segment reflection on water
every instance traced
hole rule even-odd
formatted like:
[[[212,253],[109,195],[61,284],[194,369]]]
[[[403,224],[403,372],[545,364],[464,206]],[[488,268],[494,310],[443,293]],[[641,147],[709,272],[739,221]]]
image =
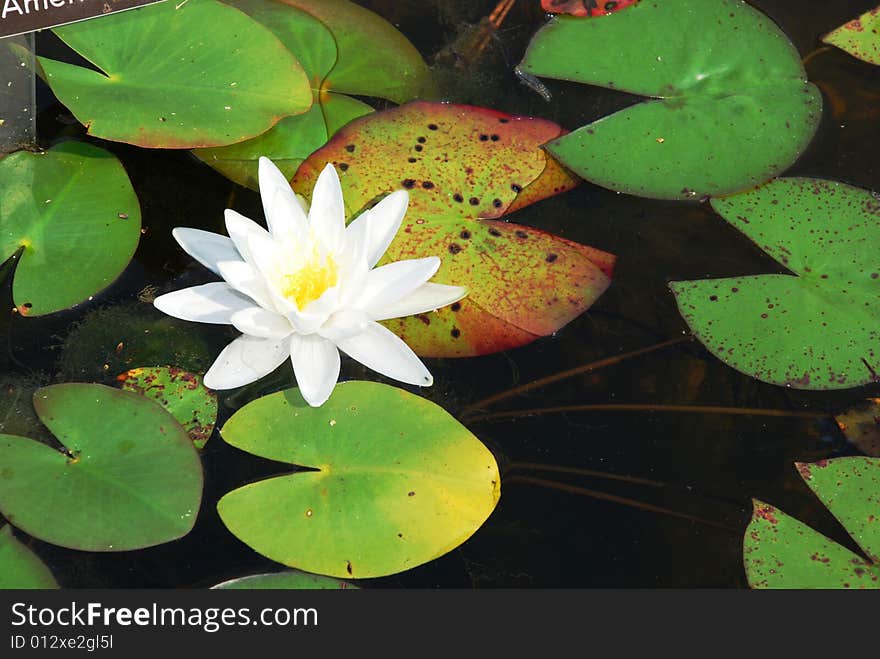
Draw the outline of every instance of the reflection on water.
[[[757,382],[719,363],[696,342],[684,341],[483,405],[473,405],[489,396],[574,367],[681,337],[686,329],[666,284],[671,280],[775,272],[780,268],[702,204],[641,200],[585,183],[575,190],[524,209],[510,219],[615,253],[619,258],[614,284],[592,309],[555,335],[511,352],[466,360],[432,360],[435,388],[422,392],[457,414],[466,413],[469,427],[495,452],[505,475],[500,505],[484,527],[461,548],[428,565],[374,583],[379,586],[565,587],[700,586],[744,587],[740,546],[753,495],[767,500],[849,547],[850,541],[797,477],[793,464],[853,452],[830,417],[880,388],[827,393],[793,391]],[[496,1],[360,1],[398,25],[434,66],[446,100],[490,106],[507,112],[547,117],[571,129],[633,103],[631,96],[580,85],[545,80],[549,101],[519,81],[513,70],[528,40],[544,19],[537,0],[514,2],[499,27],[485,30]],[[160,318],[140,296],[208,279],[172,242],[170,229],[183,223],[222,233],[222,210],[231,202],[245,215],[260,217],[258,195],[234,186],[184,152],[141,150],[113,143],[101,144],[121,157],[141,200],[146,231],[135,261],[119,281],[96,300],[101,306],[138,305],[131,318],[150,322]],[[69,551],[33,542],[65,586],[203,586],[245,574],[278,569],[227,533],[213,507],[219,496],[279,467],[234,450],[215,437],[203,452],[206,480],[204,503],[194,532],[176,543],[136,552],[103,555]],[[880,191],[875,139],[880,100],[880,70],[832,49],[810,55],[806,70],[824,92],[826,113],[813,145],[788,173],[833,178]],[[82,378],[101,379],[99,360],[119,342],[118,332],[131,332],[131,350],[138,349],[137,331],[86,309],[38,319],[3,318],[3,370],[17,382],[51,379],[61,366],[82,363]],[[754,0],[753,4],[776,20],[805,56],[818,49],[823,33],[873,6],[873,1]],[[81,132],[45,94],[39,126],[43,142]],[[220,329],[199,335],[214,355],[230,338]],[[263,389],[287,387],[291,373],[282,369]],[[220,422],[245,401],[233,395],[222,410]],[[368,377],[351,361],[344,364],[342,377]],[[462,59],[448,55],[475,42],[481,48]],[[520,414],[525,410],[580,406],[588,409]],[[747,414],[743,409],[776,410],[770,415]],[[40,48],[58,48],[46,34]],[[718,407],[740,408],[738,413],[722,413]],[[11,306],[8,280],[3,301]]]

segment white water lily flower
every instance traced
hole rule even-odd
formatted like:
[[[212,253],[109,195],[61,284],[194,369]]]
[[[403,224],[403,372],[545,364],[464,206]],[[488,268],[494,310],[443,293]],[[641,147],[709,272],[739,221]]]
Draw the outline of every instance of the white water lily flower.
[[[300,391],[310,406],[321,406],[331,394],[340,373],[340,350],[380,374],[409,384],[427,386],[434,382],[430,372],[404,341],[376,321],[428,312],[462,299],[466,292],[464,288],[427,282],[439,270],[440,258],[432,257],[398,261],[374,268],[400,228],[409,200],[405,190],[395,191],[346,226],[342,192],[336,170],[329,164],[319,176],[314,189],[311,207],[306,215],[305,202],[293,192],[286,178],[267,157],[259,160],[259,187],[269,231],[229,208],[224,215],[229,237],[193,228],[174,228],[173,235],[186,252],[225,280],[160,295],[153,304],[164,313],[189,321],[234,325],[243,334],[224,349],[203,378],[205,385],[213,389],[232,389],[266,376],[290,357]]]

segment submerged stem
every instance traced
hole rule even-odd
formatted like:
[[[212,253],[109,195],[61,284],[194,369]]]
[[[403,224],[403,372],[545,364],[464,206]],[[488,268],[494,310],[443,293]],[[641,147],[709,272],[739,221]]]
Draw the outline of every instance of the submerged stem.
[[[465,407],[461,414],[462,418],[484,407],[505,399],[566,379],[619,363],[628,359],[646,354],[692,340],[691,334],[665,341],[649,346],[596,361],[550,375],[506,390],[477,401]]]

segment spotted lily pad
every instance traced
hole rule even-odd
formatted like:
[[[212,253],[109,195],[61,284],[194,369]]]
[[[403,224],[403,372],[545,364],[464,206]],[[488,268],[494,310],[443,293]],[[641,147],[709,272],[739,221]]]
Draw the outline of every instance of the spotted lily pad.
[[[670,283],[681,312],[695,334],[714,355],[734,368],[762,381],[805,389],[841,389],[877,382],[880,369],[880,251],[866,247],[880,244],[880,202],[871,192],[835,181],[807,178],[782,178],[743,194],[712,200],[713,209],[791,273]]]
[[[560,14],[568,14],[581,17],[602,16],[610,14],[633,5],[640,0],[542,0],[541,5],[543,10],[549,13]]]
[[[880,66],[880,7],[877,7],[852,20],[829,33],[822,38],[823,42],[841,49],[860,60]]]
[[[612,16],[590,21],[565,15],[554,18],[535,35],[519,68],[524,74],[591,84],[640,95],[650,99],[593,122],[550,143],[546,148],[573,172],[609,189],[646,197],[673,199],[692,199],[738,192],[763,182],[787,169],[807,146],[815,131],[821,115],[821,96],[816,86],[809,84],[797,50],[771,20],[741,0],[664,0],[640,3]]]
[[[802,478],[844,527],[865,555],[859,556],[767,503],[755,500],[753,517],[745,533],[744,546],[744,563],[749,584],[754,588],[855,588],[880,589],[880,459],[853,457],[797,465]]]
[[[110,284],[130,262],[140,238],[141,219],[138,201],[121,163],[109,152],[86,143],[64,142],[45,152],[37,153],[19,151],[0,160],[0,253],[4,259],[19,253],[13,288],[15,304],[22,315],[38,316],[62,310],[81,302]]]
[[[212,589],[246,590],[255,589],[259,590],[288,589],[356,589],[358,587],[344,581],[332,578],[293,570],[281,572],[248,576],[238,578],[223,582],[212,587]]]
[[[33,402],[39,417],[65,447],[63,451],[21,436],[0,434],[0,513],[13,524],[36,538],[69,548],[91,551],[122,551],[152,546],[179,538],[192,530],[200,504],[203,480],[200,460],[187,434],[174,418],[153,402],[140,395],[100,385],[72,383],[45,387],[36,391]]]
[[[176,367],[145,367],[132,369],[121,374],[117,378],[122,389],[143,395],[157,402],[183,426],[196,448],[203,449],[212,433],[216,422],[218,405],[216,393],[203,385],[201,376]]]
[[[0,590],[15,589],[57,589],[59,586],[50,570],[37,555],[14,537],[11,526],[5,524],[0,530]]]
[[[234,414],[221,430],[222,438],[233,446],[261,457],[311,469],[251,483],[227,494],[218,502],[218,512],[229,530],[253,549],[277,562],[313,573],[343,578],[379,577],[409,569],[447,553],[470,537],[492,512],[500,496],[500,479],[496,461],[486,447],[442,408],[422,398],[396,388],[372,382],[352,381],[338,384],[328,402],[317,408],[308,406],[295,388],[254,400]]]
[[[163,2],[53,29],[54,33],[99,70],[39,57],[46,80],[60,101],[97,137],[149,147],[188,148],[238,143],[266,131],[285,116],[303,113],[313,104],[309,82],[298,62],[269,30],[233,8],[215,0],[189,0],[185,3]]]
[[[235,145],[194,151],[197,156],[235,182],[256,189],[258,158],[267,155],[290,179],[303,159],[322,146],[341,127],[356,118],[372,112],[374,108],[346,94],[358,94],[404,102],[428,93],[432,86],[430,74],[420,55],[404,36],[382,18],[348,1],[312,2],[289,0],[226,0],[231,4],[267,27],[299,60],[308,75],[314,97],[312,108],[305,114],[285,118],[269,131],[258,137]]]
[[[433,282],[465,286],[470,290],[465,300],[432,313],[385,322],[418,353],[427,356],[468,356],[509,349],[556,331],[588,308],[608,286],[614,259],[610,254],[568,241],[539,230],[496,220],[510,210],[572,188],[577,182],[550,160],[539,145],[561,134],[560,126],[545,120],[519,117],[472,106],[416,102],[355,120],[303,163],[292,182],[296,191],[309,195],[318,174],[327,162],[333,162],[340,175],[349,216],[355,215],[383,194],[401,188],[409,190],[410,204],[402,228],[384,257],[386,261],[435,255],[441,257],[442,265]]]

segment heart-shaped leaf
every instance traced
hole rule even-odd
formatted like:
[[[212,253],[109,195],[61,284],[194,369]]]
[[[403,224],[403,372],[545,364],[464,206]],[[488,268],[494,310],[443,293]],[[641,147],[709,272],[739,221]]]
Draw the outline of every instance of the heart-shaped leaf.
[[[834,30],[823,37],[823,42],[841,49],[860,60],[880,66],[880,6],[867,12]]]
[[[622,192],[653,198],[686,199],[736,192],[756,185],[787,169],[811,140],[821,116],[821,95],[816,87],[808,83],[797,50],[771,20],[741,0],[664,0],[660,2],[642,2],[612,16],[591,20],[560,15],[539,31],[533,39],[519,68],[526,74],[591,84],[645,96],[652,99],[598,120],[548,144],[548,150],[574,172],[598,184]]]
[[[598,16],[604,16],[628,7],[640,1],[638,0],[541,0],[542,9],[548,13],[561,14],[568,14],[581,17]]]
[[[97,67],[98,71],[45,58],[39,58],[46,80],[58,98],[96,137],[148,147],[187,148],[224,145],[240,142],[266,131],[283,117],[307,111],[313,102],[309,81],[298,62],[270,31],[237,10],[215,0],[189,0],[185,3],[163,2],[53,29],[68,45]]]
[[[223,582],[212,587],[212,589],[247,590],[255,589],[260,590],[287,589],[358,589],[354,585],[338,579],[291,570],[282,572],[247,576],[238,578]]]
[[[853,387],[879,380],[880,360],[880,251],[865,247],[880,244],[880,203],[871,192],[834,181],[806,178],[781,178],[743,194],[712,200],[712,207],[726,220],[793,273],[670,283],[680,311],[695,334],[713,354],[730,366],[762,381],[805,389],[835,389]]]
[[[370,106],[346,94],[351,93],[403,102],[427,93],[432,87],[430,73],[416,50],[393,26],[371,12],[347,1],[325,2],[305,2],[261,0],[226,0],[267,27],[300,61],[310,80],[314,96],[314,105],[306,114],[285,118],[265,134],[236,145],[193,151],[197,156],[235,182],[256,189],[259,156],[268,156],[291,179],[303,159],[327,142],[328,138],[349,121],[374,111]]]
[[[562,239],[536,229],[489,219],[573,187],[577,182],[546,157],[540,145],[561,133],[559,126],[549,121],[509,115],[477,107],[425,102],[416,102],[355,120],[300,166],[292,185],[301,194],[310,194],[318,174],[327,162],[332,162],[340,174],[349,215],[357,214],[380,195],[401,187],[409,191],[410,203],[404,223],[382,262],[435,255],[441,257],[442,265],[433,281],[469,288],[467,299],[433,313],[386,322],[418,353],[427,356],[468,356],[509,349],[556,331],[588,308],[608,286],[614,257],[609,254]]]
[[[213,431],[216,421],[218,405],[216,392],[204,386],[201,376],[176,367],[143,367],[129,370],[116,377],[122,389],[143,395],[157,402],[177,420],[187,433],[197,449],[203,449]]]
[[[16,152],[0,160],[0,216],[2,223],[0,234],[0,255],[5,259],[22,250],[15,274],[13,295],[20,314],[35,316],[62,310],[82,301],[109,285],[130,262],[140,238],[141,217],[138,201],[123,167],[113,155],[104,150],[85,143],[64,142],[43,153]]]
[[[75,383],[48,386],[35,392],[34,405],[40,418],[66,448],[63,452],[36,441],[13,435],[0,435],[0,514],[32,536],[57,545],[89,551],[122,551],[157,545],[180,537],[191,531],[199,509],[203,480],[200,460],[186,432],[167,412],[144,396],[100,385]]]
[[[38,556],[14,537],[11,526],[5,524],[0,530],[0,590],[15,589],[55,589],[59,587],[49,568],[44,564]],[[0,469],[0,478],[2,478],[2,469]]]
[[[236,412],[221,430],[222,438],[233,446],[268,459],[312,468],[246,485],[225,495],[218,503],[218,512],[229,530],[256,551],[280,563],[310,572],[345,578],[376,577],[400,572],[439,557],[461,544],[479,528],[493,510],[500,496],[500,479],[495,459],[482,443],[442,408],[408,392],[378,383],[354,381],[338,384],[329,401],[319,408],[309,407],[294,388],[255,400]]]
[[[744,546],[744,561],[749,584],[754,588],[861,588],[880,589],[880,459],[855,457],[834,459],[812,464],[797,464],[798,470],[807,484],[841,523],[869,558],[859,556],[770,505],[756,500],[752,519],[745,533]]]

